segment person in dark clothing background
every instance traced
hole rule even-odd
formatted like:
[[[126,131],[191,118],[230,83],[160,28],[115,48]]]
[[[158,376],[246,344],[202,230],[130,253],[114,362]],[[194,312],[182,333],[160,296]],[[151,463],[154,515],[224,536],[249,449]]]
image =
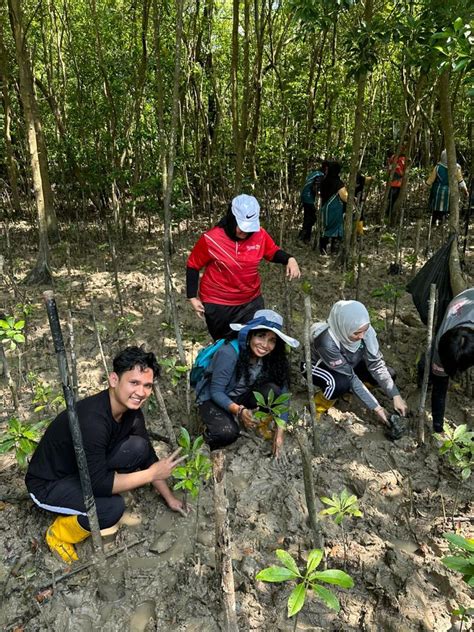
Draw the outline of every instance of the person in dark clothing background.
[[[270,236],[259,224],[260,206],[255,197],[242,194],[233,199],[225,216],[217,225],[202,235],[193,248],[188,258],[186,272],[186,287],[187,297],[198,317],[205,318],[210,335],[215,340],[232,335],[229,325],[233,322],[244,323],[251,319],[255,311],[264,307],[258,267],[262,259],[286,266],[286,274],[290,280],[300,278],[300,271],[296,259],[279,248]],[[203,276],[199,279],[201,268],[205,268]]]
[[[336,252],[342,239],[344,227],[343,227],[345,207],[348,197],[348,193],[343,181],[340,178],[341,164],[335,161],[328,161],[323,164],[325,175],[320,187],[321,197],[321,211],[323,227],[323,232],[320,242],[320,252],[326,255],[329,244],[331,243],[331,252]]]
[[[300,195],[300,200],[303,207],[303,225],[297,238],[305,243],[310,243],[312,230],[316,220],[317,202],[319,195],[321,183],[324,177],[322,166],[320,170],[313,171],[308,174],[304,185]]]
[[[113,359],[113,370],[109,376],[109,389],[77,402],[76,406],[100,527],[105,530],[117,523],[123,514],[125,505],[121,493],[151,483],[172,510],[184,514],[182,502],[173,495],[166,482],[172,471],[184,457],[177,458],[178,451],[159,461],[150,442],[141,408],[152,392],[153,381],[158,377],[159,369],[155,356],[137,347],[127,347]],[[33,455],[27,471],[25,482],[32,500],[41,508],[59,515],[46,532],[46,541],[51,550],[59,555],[67,564],[79,559],[73,545],[86,539],[90,534],[72,439],[66,410],[58,415],[48,427]]]
[[[452,299],[447,308],[434,342],[431,366],[432,392],[432,408],[433,430],[438,433],[443,431],[444,418],[446,403],[446,397],[450,378],[474,365],[474,287],[465,290]]]

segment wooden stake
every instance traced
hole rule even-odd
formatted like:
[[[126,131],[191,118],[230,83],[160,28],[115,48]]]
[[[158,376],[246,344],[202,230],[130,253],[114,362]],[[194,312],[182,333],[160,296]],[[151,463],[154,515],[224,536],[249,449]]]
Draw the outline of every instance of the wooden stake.
[[[418,412],[418,438],[421,444],[424,444],[425,440],[425,407],[431,363],[431,356],[433,332],[433,326],[436,301],[436,284],[431,284],[430,289],[429,308],[427,328],[427,343],[425,355],[425,362],[422,386],[420,396],[420,400]]]
[[[308,294],[304,296],[305,314],[304,337],[304,343],[306,370],[306,377],[310,412],[312,425],[313,445],[313,453],[317,454],[318,449],[317,432],[316,428],[317,424],[317,415],[316,406],[314,400],[314,387],[312,377],[311,344],[310,338],[311,314],[311,299]]]
[[[167,434],[169,438],[172,450],[175,450],[178,446],[175,432],[171,421],[167,412],[166,405],[159,385],[156,380],[153,384],[153,390]]]
[[[317,521],[314,482],[312,472],[312,464],[310,451],[308,445],[306,434],[304,431],[296,431],[295,435],[301,452],[304,486],[306,503],[308,511],[310,525],[312,532],[313,548],[322,548],[322,536],[320,528]]]
[[[228,501],[226,493],[225,474],[225,454],[221,449],[212,453],[214,492],[215,526],[216,546],[216,566],[220,582],[222,603],[224,611],[224,631],[229,632],[238,632],[233,571],[231,552],[231,538],[228,515]]]

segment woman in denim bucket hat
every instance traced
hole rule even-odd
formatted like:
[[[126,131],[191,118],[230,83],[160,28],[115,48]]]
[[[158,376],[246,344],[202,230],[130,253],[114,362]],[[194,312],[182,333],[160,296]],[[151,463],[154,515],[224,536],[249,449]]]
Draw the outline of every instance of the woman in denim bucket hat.
[[[199,318],[205,318],[209,332],[214,340],[226,337],[231,334],[230,323],[244,323],[251,319],[255,311],[264,307],[258,268],[262,259],[285,265],[289,279],[299,278],[300,272],[296,259],[279,248],[267,232],[259,225],[260,205],[254,196],[242,194],[235,197],[230,204],[226,216],[214,227],[202,235],[193,248],[187,261],[186,278],[187,297]],[[199,280],[199,273],[203,267],[205,272]]]
[[[229,325],[233,331],[238,331],[238,351],[230,344],[225,344],[220,347],[213,357],[210,365],[196,388],[197,403],[199,407],[199,412],[206,429],[204,435],[206,441],[212,450],[231,445],[238,437],[242,426],[247,429],[252,429],[257,425],[252,412],[258,406],[253,392],[258,390],[266,399],[271,389],[276,396],[288,391],[289,381],[289,367],[285,345],[295,348],[299,347],[299,342],[282,331],[283,319],[278,313],[266,309],[255,312],[253,319],[245,324],[237,323]],[[278,457],[283,442],[284,430],[278,427],[273,434],[273,454]]]

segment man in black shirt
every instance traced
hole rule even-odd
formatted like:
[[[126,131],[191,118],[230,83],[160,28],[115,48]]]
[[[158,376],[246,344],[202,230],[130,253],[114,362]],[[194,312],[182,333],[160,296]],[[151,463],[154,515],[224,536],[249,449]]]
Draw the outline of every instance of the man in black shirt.
[[[78,402],[76,406],[91,482],[96,504],[100,528],[105,529],[117,523],[124,511],[124,502],[120,493],[151,483],[172,510],[184,514],[182,503],[173,494],[165,481],[184,457],[177,458],[178,450],[168,457],[158,461],[147,432],[141,407],[151,394],[154,379],[158,377],[159,369],[155,356],[137,347],[128,347],[114,358],[108,389]],[[46,532],[46,542],[67,564],[78,559],[73,545],[85,539],[90,535],[67,413],[63,411],[52,422],[43,436],[31,460],[26,476],[26,485],[33,501],[41,508],[60,514]]]

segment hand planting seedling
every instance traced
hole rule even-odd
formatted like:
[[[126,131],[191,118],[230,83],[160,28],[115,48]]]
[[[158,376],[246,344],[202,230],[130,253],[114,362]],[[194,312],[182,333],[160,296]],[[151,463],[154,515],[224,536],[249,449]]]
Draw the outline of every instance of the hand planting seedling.
[[[331,498],[325,497],[321,497],[320,500],[329,507],[321,511],[319,515],[329,515],[333,517],[335,524],[340,525],[341,527],[343,537],[344,557],[344,567],[346,566],[347,554],[347,537],[345,531],[343,522],[345,517],[362,517],[362,513],[359,508],[358,503],[358,498],[354,495],[350,495],[346,489],[343,489],[339,495],[333,494]]]
[[[282,418],[289,410],[287,403],[291,397],[291,393],[283,393],[276,398],[272,389],[270,391],[266,402],[264,395],[256,391],[253,392],[255,398],[260,409],[254,413],[253,416],[261,422],[265,421],[270,426],[272,422],[282,429],[286,429],[286,421]],[[261,408],[266,410],[260,410]]]
[[[211,474],[211,462],[209,457],[202,452],[204,441],[202,436],[197,437],[192,443],[188,431],[182,426],[180,435],[177,442],[182,449],[182,455],[187,457],[185,461],[179,466],[174,469],[172,476],[179,480],[173,487],[174,490],[182,489],[184,493],[183,504],[185,511],[187,511],[187,494],[189,493],[193,499],[198,496],[202,483],[210,478]]]
[[[304,605],[307,592],[311,590],[330,608],[339,613],[340,605],[338,598],[329,590],[320,584],[320,582],[332,584],[344,588],[352,588],[354,584],[353,580],[345,571],[331,569],[320,571],[316,570],[322,560],[323,552],[318,549],[310,550],[304,574],[300,573],[295,560],[289,553],[278,548],[275,553],[284,566],[271,566],[260,571],[256,574],[256,579],[261,581],[278,583],[290,580],[294,580],[298,582],[289,597],[287,602],[288,618],[297,615]],[[297,617],[293,627],[296,631]]]
[[[20,468],[25,468],[27,464],[27,459],[33,452],[41,437],[39,431],[43,424],[28,425],[24,425],[15,417],[8,419],[8,426],[3,436],[0,441],[0,454],[3,454],[14,451],[17,462]]]

